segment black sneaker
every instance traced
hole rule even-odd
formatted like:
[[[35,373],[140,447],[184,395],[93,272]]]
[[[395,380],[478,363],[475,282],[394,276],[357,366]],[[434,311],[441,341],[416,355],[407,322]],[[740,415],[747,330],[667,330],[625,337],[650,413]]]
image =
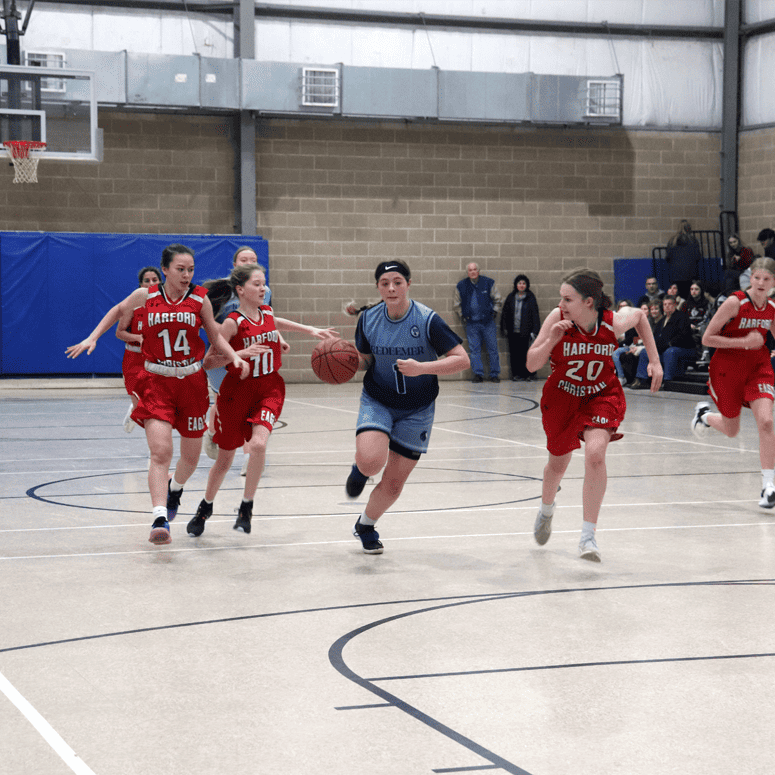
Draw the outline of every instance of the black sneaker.
[[[358,466],[354,464],[346,482],[346,492],[349,498],[357,498],[362,492],[368,480],[368,477],[362,474],[357,467]]]
[[[167,508],[167,520],[171,522],[175,519],[180,505],[181,497],[183,493],[183,489],[176,491],[172,491],[170,487],[170,482],[168,482],[168,492],[166,508]]]
[[[500,379],[499,376],[492,376],[491,378],[490,376],[490,381],[494,383],[500,383]]]
[[[241,505],[240,505],[237,519],[233,527],[234,530],[240,530],[247,534],[251,533],[251,522],[253,501],[248,502],[242,501]]]
[[[188,535],[195,537],[201,536],[205,529],[205,522],[212,515],[213,509],[213,503],[208,504],[203,498],[198,507],[195,516],[190,520],[187,526]]]
[[[169,522],[163,517],[158,517],[153,523],[148,541],[156,545],[162,545],[171,543],[171,539],[169,526]]]
[[[363,552],[369,554],[381,554],[383,551],[383,545],[379,539],[379,535],[376,529],[372,526],[363,525],[357,520],[353,530],[353,535],[357,537],[361,540],[363,548]]]
[[[473,383],[481,383],[485,380],[484,379],[482,375],[475,375],[473,379],[470,381]]]

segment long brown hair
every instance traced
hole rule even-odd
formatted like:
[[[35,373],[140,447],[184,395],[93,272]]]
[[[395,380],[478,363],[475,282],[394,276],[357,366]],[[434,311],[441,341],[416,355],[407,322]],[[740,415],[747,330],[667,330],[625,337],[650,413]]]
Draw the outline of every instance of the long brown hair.
[[[570,285],[581,295],[582,299],[587,298],[592,298],[594,302],[594,306],[595,310],[610,309],[612,306],[612,299],[602,291],[604,284],[598,273],[593,270],[586,268],[581,268],[572,271],[568,276],[563,279],[563,283]]]

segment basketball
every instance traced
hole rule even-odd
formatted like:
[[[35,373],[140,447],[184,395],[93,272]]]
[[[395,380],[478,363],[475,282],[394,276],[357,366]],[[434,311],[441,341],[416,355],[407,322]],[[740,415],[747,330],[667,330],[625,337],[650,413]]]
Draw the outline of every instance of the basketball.
[[[325,339],[316,346],[312,354],[311,361],[312,369],[319,379],[329,384],[341,384],[350,380],[357,371],[359,364],[359,357],[358,352],[354,345],[348,341],[340,339]]]

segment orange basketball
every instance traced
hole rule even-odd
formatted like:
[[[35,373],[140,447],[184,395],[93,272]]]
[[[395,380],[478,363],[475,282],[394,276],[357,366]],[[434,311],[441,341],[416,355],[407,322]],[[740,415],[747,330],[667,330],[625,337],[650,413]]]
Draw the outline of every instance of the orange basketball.
[[[357,371],[359,364],[359,357],[358,352],[354,345],[348,341],[340,339],[325,339],[318,344],[313,351],[311,359],[312,368],[317,377],[328,384],[341,384],[350,380]]]

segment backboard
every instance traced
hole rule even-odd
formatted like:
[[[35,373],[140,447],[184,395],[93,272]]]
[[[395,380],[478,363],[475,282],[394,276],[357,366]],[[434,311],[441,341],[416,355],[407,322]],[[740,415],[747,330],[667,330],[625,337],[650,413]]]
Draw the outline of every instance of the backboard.
[[[97,125],[97,105],[92,71],[22,66],[0,64],[0,142],[11,140],[41,141],[46,143],[45,158],[68,161],[101,161],[102,152]]]

